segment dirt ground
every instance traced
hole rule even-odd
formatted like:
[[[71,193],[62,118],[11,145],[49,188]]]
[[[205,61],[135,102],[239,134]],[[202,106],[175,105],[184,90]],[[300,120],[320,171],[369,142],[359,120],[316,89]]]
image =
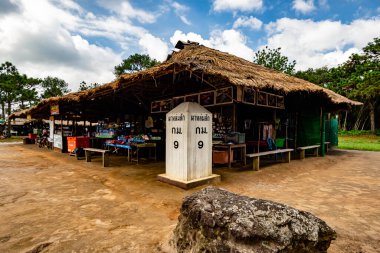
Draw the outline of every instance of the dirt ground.
[[[138,165],[129,165],[124,156],[111,157],[111,167],[102,169],[100,159],[95,159],[90,163],[78,160],[65,154],[39,149],[33,145],[0,144],[0,252],[165,252],[164,244],[176,224],[182,199],[202,187],[187,191],[156,181],[156,176],[164,171],[164,163],[146,163]],[[338,239],[332,243],[329,252],[336,253],[380,252],[380,152],[368,152],[333,150],[325,157],[310,157],[303,161],[294,160],[289,164],[276,163],[264,167],[258,172],[249,169],[231,168],[217,168],[213,172],[222,176],[222,181],[219,186],[236,193],[280,202],[312,213],[324,220],[338,232]]]

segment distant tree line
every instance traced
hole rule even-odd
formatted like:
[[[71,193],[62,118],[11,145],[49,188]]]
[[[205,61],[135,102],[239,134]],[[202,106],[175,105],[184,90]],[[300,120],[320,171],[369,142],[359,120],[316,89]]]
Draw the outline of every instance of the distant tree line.
[[[16,67],[10,62],[6,61],[0,65],[0,96],[1,118],[5,119],[7,114],[9,116],[13,111],[14,108],[24,109],[35,104],[42,99],[54,96],[61,96],[68,92],[69,92],[68,85],[64,80],[54,77],[49,76],[43,79],[30,77],[25,74],[20,73]],[[8,118],[8,136],[10,129],[10,121]]]
[[[255,63],[292,75],[329,89],[337,93],[352,99],[362,102],[363,106],[354,107],[351,112],[343,112],[340,116],[340,128],[343,130],[360,130],[369,129],[374,133],[379,126],[379,119],[377,118],[380,114],[380,38],[375,38],[363,48],[361,53],[351,55],[347,61],[336,67],[331,68],[325,67],[313,69],[313,68],[303,71],[295,71],[296,61],[290,62],[287,57],[281,55],[281,48],[275,49],[266,48],[257,52],[254,58]]]

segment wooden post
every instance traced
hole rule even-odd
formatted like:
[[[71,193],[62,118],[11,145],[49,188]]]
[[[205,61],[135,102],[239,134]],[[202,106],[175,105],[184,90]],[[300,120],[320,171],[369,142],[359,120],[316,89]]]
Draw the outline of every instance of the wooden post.
[[[277,112],[275,108],[273,111],[273,122],[274,122],[273,126],[272,135],[272,139],[275,140],[276,138],[276,124]]]
[[[253,160],[253,170],[258,171],[259,171],[260,157],[258,156],[256,157],[254,157]]]
[[[109,152],[103,152],[103,167],[108,167],[109,165]]]
[[[289,122],[287,122],[285,128],[285,147],[287,150],[288,146],[288,128]]]
[[[233,132],[236,132],[237,127],[236,126],[237,122],[236,117],[236,106],[234,102],[232,105],[232,129]]]
[[[291,152],[290,151],[286,153],[286,162],[289,163],[290,163],[291,157]]]
[[[296,113],[295,122],[295,126],[294,130],[295,128],[294,132],[295,130],[294,135],[294,149],[298,148],[297,147],[297,140],[298,124],[298,113]]]
[[[86,162],[91,162],[91,151],[85,150],[85,152]]]
[[[257,153],[261,152],[260,151],[260,146],[261,132],[261,123],[259,123],[258,134],[258,138],[257,149]]]
[[[305,151],[306,150],[302,149],[300,151],[300,158],[301,160],[305,159]]]
[[[320,147],[321,151],[320,154],[323,158],[325,155],[325,115],[323,111],[323,109],[321,106],[320,111],[320,123],[321,121],[320,130]]]

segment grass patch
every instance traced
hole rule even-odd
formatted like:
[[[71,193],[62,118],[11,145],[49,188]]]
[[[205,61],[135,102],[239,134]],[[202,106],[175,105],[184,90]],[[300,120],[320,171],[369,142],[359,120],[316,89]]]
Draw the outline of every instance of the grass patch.
[[[371,134],[360,134],[358,135],[339,135],[339,139],[338,148],[341,149],[359,150],[374,151],[380,151],[380,136],[375,135]]]
[[[0,143],[15,142],[22,142],[24,137],[20,136],[12,136],[9,138],[0,139]]]

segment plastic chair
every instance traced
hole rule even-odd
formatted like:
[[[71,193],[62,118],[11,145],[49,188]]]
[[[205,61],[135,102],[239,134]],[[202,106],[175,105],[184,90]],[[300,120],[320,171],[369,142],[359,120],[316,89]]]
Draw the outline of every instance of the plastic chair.
[[[285,139],[283,138],[278,138],[275,140],[275,144],[278,149],[281,149],[285,147]]]
[[[285,148],[285,138],[277,138],[275,141],[275,142],[277,149],[281,149]],[[283,159],[283,153],[279,153],[281,154],[281,159]]]

